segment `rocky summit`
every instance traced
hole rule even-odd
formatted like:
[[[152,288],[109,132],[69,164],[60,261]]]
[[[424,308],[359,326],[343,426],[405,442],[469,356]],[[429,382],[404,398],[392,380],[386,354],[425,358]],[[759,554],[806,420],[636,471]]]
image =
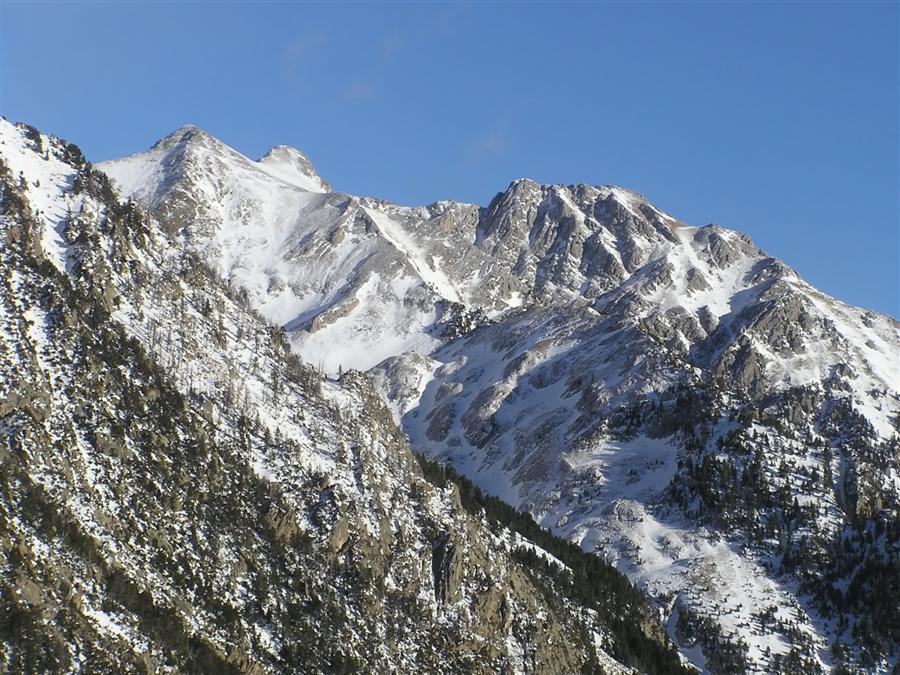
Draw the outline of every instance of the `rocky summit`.
[[[413,208],[333,191],[302,152],[279,145],[254,162],[196,127],[183,127],[140,154],[92,166],[77,146],[23,124],[0,121],[0,631],[0,662],[11,672],[238,672],[757,673],[892,672],[900,654],[900,328],[893,318],[846,305],[816,290],[745,236],[716,225],[689,227],[634,192],[613,186],[547,185],[517,179],[485,206],[448,202]]]

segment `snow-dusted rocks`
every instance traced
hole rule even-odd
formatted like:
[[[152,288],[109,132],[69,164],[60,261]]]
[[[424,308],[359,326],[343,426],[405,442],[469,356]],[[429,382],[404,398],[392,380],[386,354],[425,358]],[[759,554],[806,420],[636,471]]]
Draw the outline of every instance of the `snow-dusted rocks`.
[[[213,178],[222,159],[251,178],[258,169],[198,130],[185,129],[155,146],[159,166],[133,164],[128,175],[135,194],[156,204],[162,224],[119,197],[106,177],[85,163],[77,147],[0,119],[0,663],[11,672],[532,672],[569,673],[581,670],[684,672],[646,602],[620,575],[538,529],[534,523],[481,497],[467,483],[448,483],[440,468],[417,461],[370,381],[359,372],[330,380],[292,354],[283,332],[249,307],[247,286],[231,287],[199,256],[224,251],[232,237],[247,237],[249,251],[267,237],[297,234],[274,216],[261,236],[246,223],[221,233],[218,218],[248,203]],[[349,231],[378,227],[361,206],[343,213],[341,196],[311,192],[278,177],[266,194],[297,206],[319,199]],[[190,167],[198,197],[165,192],[184,178]],[[263,269],[237,265],[247,285]],[[575,582],[586,568],[595,570],[589,589]],[[139,176],[160,178],[143,189]]]
[[[691,227],[674,219],[634,192],[615,187],[541,185],[526,179],[515,181],[485,207],[447,202],[414,209],[338,193],[311,192],[287,179],[295,170],[308,177],[307,163],[286,150],[276,153],[277,172],[243,157],[199,131],[166,138],[148,152],[101,166],[124,190],[158,218],[182,245],[247,293],[252,306],[286,330],[295,353],[331,372],[346,368],[368,369],[417,450],[460,469],[484,489],[526,509],[545,525],[611,561],[655,596],[679,645],[696,665],[715,671],[792,672],[847,667],[886,671],[896,660],[900,636],[884,627],[900,623],[897,596],[883,593],[900,558],[898,416],[900,409],[900,327],[894,319],[845,305],[813,289],[785,264],[758,249],[745,235],[717,226]],[[735,568],[744,582],[731,602],[720,590],[736,584]]]
[[[257,163],[269,173],[284,181],[311,192],[330,192],[331,188],[316,172],[310,161],[303,153],[289,146],[279,145],[268,151]]]

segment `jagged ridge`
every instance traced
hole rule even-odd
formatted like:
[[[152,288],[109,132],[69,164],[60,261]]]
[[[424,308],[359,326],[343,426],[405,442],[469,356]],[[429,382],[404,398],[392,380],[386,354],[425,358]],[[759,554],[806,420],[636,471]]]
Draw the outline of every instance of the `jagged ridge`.
[[[0,547],[4,552],[2,658],[12,671],[77,669],[110,672],[150,669],[233,672],[401,669],[458,672],[484,668],[565,672],[583,668],[622,669],[605,649],[642,668],[680,670],[645,605],[631,596],[621,605],[647,627],[628,645],[613,643],[599,604],[555,598],[566,571],[532,572],[516,559],[520,546],[548,555],[503,527],[489,529],[484,515],[468,515],[456,488],[430,486],[369,381],[355,373],[330,382],[290,353],[280,331],[267,324],[192,253],[179,249],[132,203],[120,203],[106,178],[87,165],[76,147],[2,120],[2,227],[3,247],[0,357],[6,377],[0,394],[3,478],[0,491]]]
[[[833,550],[880,527],[895,531],[899,479],[896,444],[900,334],[896,320],[828,299],[742,235],[717,226],[691,228],[652,206],[642,196],[616,187],[541,185],[528,180],[515,181],[486,207],[445,202],[414,209],[338,193],[296,204],[273,194],[269,177],[244,172],[245,163],[219,148],[206,154],[205,173],[184,162],[165,188],[168,200],[193,205],[171,219],[188,237],[187,245],[250,294],[254,306],[290,331],[293,349],[330,369],[374,366],[372,374],[418,449],[453,463],[485,489],[527,509],[543,523],[606,556],[654,593],[670,617],[669,630],[696,663],[712,669],[828,668],[842,661],[875,669],[891,667],[897,651],[864,615],[833,618],[834,595],[857,583],[853,573],[796,591],[797,575],[783,564],[799,556],[815,560],[816,569],[863,569],[895,546],[896,538],[857,549],[848,563]],[[714,391],[688,429],[671,421],[671,410],[682,410],[685,392]],[[722,514],[725,495],[753,494],[768,494],[761,505],[742,498],[740,528]],[[715,589],[736,584],[739,578],[753,583],[723,604]],[[747,460],[740,448],[757,448],[766,443],[765,461]],[[261,244],[242,234],[263,223],[269,235]],[[800,508],[809,502],[822,505],[818,519]],[[690,633],[722,635],[697,645]],[[682,575],[684,559],[705,571]],[[862,430],[848,440],[841,424]],[[878,597],[860,576],[864,597]],[[121,167],[105,167],[116,180]],[[794,537],[817,541],[812,549]]]

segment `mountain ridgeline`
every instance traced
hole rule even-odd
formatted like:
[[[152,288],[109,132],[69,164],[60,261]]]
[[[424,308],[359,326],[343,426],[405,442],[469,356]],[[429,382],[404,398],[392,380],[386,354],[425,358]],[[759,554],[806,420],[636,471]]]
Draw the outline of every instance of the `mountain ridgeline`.
[[[4,570],[0,657],[10,670],[245,672],[714,672],[891,672],[900,650],[900,325],[889,317],[848,306],[817,291],[743,235],[717,226],[689,227],[624,188],[514,182],[485,207],[446,201],[415,209],[334,191],[302,153],[280,145],[255,162],[194,127],[181,128],[144,153],[92,167],[75,145],[4,120],[0,124],[3,247],[0,538]]]
[[[193,253],[175,244],[134,202],[121,200],[109,179],[88,164],[77,147],[4,119],[0,124],[0,171],[2,244],[0,443],[0,549],[3,553],[0,659],[9,672],[354,672],[379,670],[445,672],[686,672],[646,599],[612,568],[602,564],[591,593],[574,587],[573,577],[597,560],[573,549],[559,561],[527,537],[530,531],[563,548],[522,516],[513,523],[492,518],[453,482],[429,482],[378,394],[360,373],[330,380],[292,354],[281,331],[250,308],[245,291],[231,287]]]

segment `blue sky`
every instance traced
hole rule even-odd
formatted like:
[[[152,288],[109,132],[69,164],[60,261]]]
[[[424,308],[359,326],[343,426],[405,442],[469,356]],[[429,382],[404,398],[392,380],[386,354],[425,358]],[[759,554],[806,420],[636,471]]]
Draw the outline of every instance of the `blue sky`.
[[[138,151],[184,123],[196,124],[254,159],[278,143],[303,149],[335,189],[413,204],[455,199],[485,204],[514,178],[525,176],[544,182],[615,184],[638,190],[664,210],[694,225],[716,222],[744,232],[826,292],[851,303],[898,315],[900,238],[898,228],[898,3],[542,3],[440,4],[362,3],[339,4],[171,2],[2,2],[0,6],[0,115],[28,122],[78,143],[94,162]]]

